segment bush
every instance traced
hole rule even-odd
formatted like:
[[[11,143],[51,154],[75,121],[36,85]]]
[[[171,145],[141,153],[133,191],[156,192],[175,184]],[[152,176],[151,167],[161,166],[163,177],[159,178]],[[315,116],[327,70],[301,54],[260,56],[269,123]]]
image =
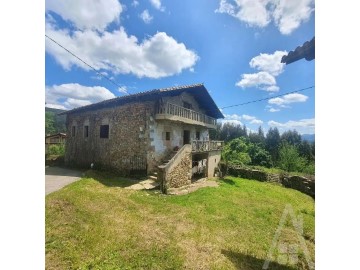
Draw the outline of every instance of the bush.
[[[298,152],[296,147],[287,143],[285,143],[281,145],[279,153],[279,167],[284,170],[288,172],[293,172],[297,171],[302,172],[306,164],[306,162],[305,158],[301,157]]]
[[[57,155],[61,156],[65,155],[65,145],[63,144],[55,144],[53,145],[49,145],[47,154],[50,155]]]

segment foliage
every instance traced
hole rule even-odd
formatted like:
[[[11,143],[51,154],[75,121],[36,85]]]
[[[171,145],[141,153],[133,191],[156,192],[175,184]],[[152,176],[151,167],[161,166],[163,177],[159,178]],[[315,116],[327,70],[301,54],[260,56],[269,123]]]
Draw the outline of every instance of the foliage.
[[[261,269],[266,259],[277,227],[286,205],[290,204],[296,216],[301,215],[303,222],[303,231],[305,242],[312,260],[315,260],[315,210],[314,201],[311,197],[294,190],[271,184],[231,177],[226,177],[217,188],[204,188],[183,196],[165,196],[155,191],[134,192],[120,187],[131,185],[134,181],[127,181],[121,178],[104,174],[81,179],[56,192],[50,194],[45,197],[45,234],[46,239],[45,248],[46,269],[230,269]],[[298,233],[290,222],[283,230],[279,240],[283,243],[295,243]],[[305,260],[295,266],[278,264],[275,260],[270,264],[271,269],[307,269]],[[273,252],[282,252],[278,244]]]
[[[227,123],[223,123],[225,124],[222,124],[218,131],[217,137],[219,137],[216,139],[222,140],[226,142],[230,141],[236,138],[242,137],[246,137],[248,136],[245,124],[243,127],[239,124]]]
[[[301,135],[295,130],[287,130],[289,131],[285,131],[281,136],[281,142],[284,143],[288,143],[290,145],[297,146],[301,144],[302,138],[301,140]]]
[[[245,138],[243,137],[233,139],[230,143],[226,144],[222,152],[223,157],[225,161],[226,162],[231,164],[242,165],[250,164],[251,163],[251,159],[248,153],[248,151],[249,147]]]
[[[61,133],[66,133],[66,116],[64,115],[58,115],[59,113],[64,112],[64,110],[49,108],[45,107],[45,135],[49,134],[53,134],[63,132]]]
[[[262,147],[256,144],[251,144],[249,147],[249,153],[251,160],[251,164],[254,165],[258,165],[266,167],[271,167],[272,165],[271,157],[269,153]]]
[[[249,139],[251,143],[258,144],[262,146],[263,148],[265,145],[265,136],[261,126],[260,126],[257,133],[254,133],[250,132],[249,135]]]
[[[54,134],[56,129],[55,128],[54,114],[51,112],[45,112],[45,135],[50,134]]]
[[[230,164],[239,165],[249,165],[247,164],[269,167],[271,166],[271,158],[269,153],[265,149],[261,147],[261,145],[255,144],[250,142],[250,139],[244,137],[240,137],[235,139],[231,141],[224,147],[223,152],[223,157],[226,162]]]
[[[295,171],[303,171],[304,167],[306,166],[306,162],[305,158],[301,157],[298,152],[296,147],[287,143],[285,143],[281,145],[279,152],[279,163],[278,163],[280,168],[288,172]]]
[[[279,149],[281,142],[280,135],[278,130],[275,126],[275,128],[270,128],[266,136],[265,144],[265,148],[270,154],[273,162],[275,163],[278,161],[279,157]]]
[[[63,144],[51,144],[53,145],[49,145],[48,151],[47,154],[50,155],[57,155],[61,156],[65,155],[65,145]]]

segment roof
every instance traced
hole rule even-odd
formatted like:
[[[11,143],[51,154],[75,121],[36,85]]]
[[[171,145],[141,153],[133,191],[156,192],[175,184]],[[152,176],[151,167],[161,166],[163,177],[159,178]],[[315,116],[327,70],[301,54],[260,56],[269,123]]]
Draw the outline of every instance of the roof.
[[[298,46],[295,50],[296,51],[291,51],[287,54],[289,55],[284,55],[281,60],[281,63],[284,63],[289,64],[304,58],[308,61],[315,59],[315,36],[312,40],[308,41],[305,42],[302,46]]]
[[[53,134],[45,136],[45,138],[48,138],[57,136],[66,137],[67,136],[66,133],[55,133],[57,134]]]
[[[134,102],[154,101],[162,97],[174,96],[187,92],[192,94],[199,104],[205,111],[206,114],[214,118],[224,118],[224,117],[207,90],[203,84],[191,84],[193,85],[188,85],[166,88],[159,89],[155,89],[130,95],[119,97],[88,105],[80,107],[67,111],[60,113],[59,115],[76,113],[101,109],[115,107]]]

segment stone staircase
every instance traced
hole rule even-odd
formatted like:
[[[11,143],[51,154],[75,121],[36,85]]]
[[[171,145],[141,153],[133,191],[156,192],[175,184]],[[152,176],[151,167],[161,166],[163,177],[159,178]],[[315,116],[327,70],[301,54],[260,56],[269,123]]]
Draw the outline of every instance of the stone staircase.
[[[163,163],[159,166],[166,166],[170,161],[177,153],[179,151],[173,151],[161,162]]]

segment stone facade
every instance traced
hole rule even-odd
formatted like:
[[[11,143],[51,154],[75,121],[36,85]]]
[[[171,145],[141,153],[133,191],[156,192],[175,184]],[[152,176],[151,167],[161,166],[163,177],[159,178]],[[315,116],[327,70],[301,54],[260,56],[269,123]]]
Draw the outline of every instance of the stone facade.
[[[191,155],[192,154],[188,153],[187,154],[183,156],[181,160],[167,175],[168,188],[177,188],[186,185],[191,184],[191,177],[190,173],[191,167]]]
[[[132,170],[146,170],[149,151],[153,150],[150,141],[150,129],[148,128],[151,122],[151,116],[154,111],[154,102],[148,102],[146,103],[134,103],[112,108],[77,113],[67,115],[67,128],[69,136],[66,142],[66,148],[65,163],[83,167],[90,167],[90,163],[94,163],[95,167],[110,168],[118,171],[125,172]],[[102,125],[108,125],[108,138],[100,138],[100,130]]]

